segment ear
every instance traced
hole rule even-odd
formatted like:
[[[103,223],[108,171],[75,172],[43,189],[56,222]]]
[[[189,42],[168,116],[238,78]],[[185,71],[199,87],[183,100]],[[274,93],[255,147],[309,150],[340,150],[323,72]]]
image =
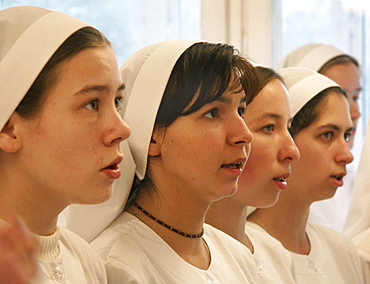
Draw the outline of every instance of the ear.
[[[20,139],[17,134],[16,127],[17,124],[15,123],[18,119],[18,114],[14,112],[3,128],[0,133],[0,149],[4,151],[9,153],[13,153],[19,151],[21,148],[21,143]]]
[[[159,129],[158,127],[155,127],[153,131],[149,147],[148,155],[154,157],[156,157],[160,155],[161,151],[161,145],[163,137],[164,132],[164,128]]]

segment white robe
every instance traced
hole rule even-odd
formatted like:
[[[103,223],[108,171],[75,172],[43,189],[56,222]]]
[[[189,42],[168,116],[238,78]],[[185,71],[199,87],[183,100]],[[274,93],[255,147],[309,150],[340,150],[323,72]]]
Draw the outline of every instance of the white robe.
[[[326,284],[330,283],[341,284],[360,284],[364,283],[364,274],[362,270],[362,265],[358,251],[351,241],[339,233],[329,228],[316,224],[308,222],[306,230],[311,246],[311,252],[307,255],[290,252],[293,257],[294,266],[296,277],[296,283],[301,284]],[[268,234],[262,227],[258,228],[266,234]]]
[[[255,259],[258,271],[259,283],[263,284],[265,283],[282,284],[295,283],[295,277],[293,261],[291,254],[285,249],[279,241],[259,229],[259,226],[251,222],[247,222],[246,231],[253,245],[254,249],[253,255]]]
[[[211,262],[207,270],[196,268],[184,260],[148,226],[129,213],[124,212],[105,230],[91,243],[105,261],[109,283],[186,283],[193,284],[208,283],[258,283],[255,263],[252,255],[246,247],[231,237],[207,224],[204,225],[205,234],[203,236],[210,250]]]
[[[39,267],[38,275],[29,283],[34,284],[91,284],[103,284],[107,283],[105,268],[101,259],[97,253],[92,249],[90,245],[77,235],[64,228],[59,228],[59,233],[57,230],[55,234],[59,234],[52,241],[44,242],[40,249],[40,253],[46,256],[49,255],[58,254],[55,258],[38,257],[37,260]],[[41,240],[46,237],[37,236],[38,239]],[[59,248],[59,254],[58,253],[58,246]]]

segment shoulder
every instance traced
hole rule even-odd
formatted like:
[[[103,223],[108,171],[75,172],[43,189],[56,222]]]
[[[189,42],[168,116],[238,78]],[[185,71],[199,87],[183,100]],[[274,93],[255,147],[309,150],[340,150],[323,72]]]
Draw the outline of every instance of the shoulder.
[[[105,259],[115,247],[123,246],[128,247],[132,246],[133,237],[136,233],[138,228],[143,226],[139,220],[126,212],[124,212],[116,218],[108,227],[91,242],[92,247],[96,250],[103,259]]]

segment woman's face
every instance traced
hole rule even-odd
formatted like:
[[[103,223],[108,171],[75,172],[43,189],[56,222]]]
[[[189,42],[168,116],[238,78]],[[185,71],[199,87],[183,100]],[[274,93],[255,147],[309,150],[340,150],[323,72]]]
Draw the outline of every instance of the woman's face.
[[[236,93],[228,90],[217,100],[205,105],[197,111],[185,116],[180,116],[170,125],[164,129],[156,129],[153,134],[153,138],[157,143],[151,143],[149,154],[158,152],[158,156],[150,164],[152,173],[159,173],[153,176],[159,177],[154,181],[159,191],[162,187],[170,189],[171,193],[186,198],[190,198],[199,203],[208,204],[221,198],[235,193],[238,179],[241,174],[249,153],[252,136],[242,117],[246,106],[244,92]]]
[[[122,153],[119,146],[120,142],[128,137],[130,133],[130,129],[122,120],[118,110],[120,100],[122,96],[122,83],[119,73],[115,55],[110,47],[102,48],[89,48],[82,51],[71,58],[61,63],[59,67],[59,75],[56,83],[46,94],[46,99],[40,113],[33,119],[20,118],[21,122],[20,129],[23,142],[19,157],[21,161],[20,176],[24,177],[26,185],[33,187],[39,190],[46,202],[58,202],[61,207],[74,203],[98,203],[106,200],[111,196],[113,181],[121,175],[118,165],[122,159]]]
[[[239,180],[239,187],[238,191],[232,198],[244,205],[248,205],[256,207],[263,207],[272,206],[277,200],[281,191],[286,189],[287,185],[285,179],[289,177],[291,171],[290,164],[299,158],[299,153],[288,131],[291,119],[291,108],[288,93],[285,87],[280,80],[276,78],[271,81],[267,84],[247,107],[245,115],[245,120],[254,137],[251,148],[250,156],[248,160],[242,175]]]
[[[330,78],[342,87],[347,93],[350,105],[350,114],[353,125],[353,132],[348,142],[349,148],[352,148],[354,142],[354,138],[356,131],[358,120],[361,115],[360,111],[359,102],[360,93],[362,89],[360,81],[361,76],[359,68],[353,63],[346,64],[338,64],[331,66],[322,74]]]
[[[315,201],[331,198],[335,193],[338,187],[343,186],[343,178],[346,174],[346,165],[353,161],[353,156],[350,151],[346,141],[352,130],[352,124],[350,119],[348,102],[344,96],[333,91],[327,95],[325,99],[321,103],[321,110],[318,118],[307,127],[303,129],[294,136],[294,140],[300,152],[300,159],[292,165],[292,173],[291,177],[288,181],[289,185],[289,194],[293,194],[302,200],[303,198],[311,203]]]

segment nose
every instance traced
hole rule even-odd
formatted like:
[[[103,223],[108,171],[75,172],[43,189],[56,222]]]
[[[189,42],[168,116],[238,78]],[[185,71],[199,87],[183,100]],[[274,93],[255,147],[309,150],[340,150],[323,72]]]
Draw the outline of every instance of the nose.
[[[118,113],[116,109],[107,117],[106,124],[107,128],[104,134],[103,141],[105,145],[110,146],[118,144],[129,137],[131,133],[131,129],[130,128],[123,120],[119,112]]]
[[[243,118],[238,116],[232,123],[228,128],[230,133],[229,138],[229,143],[235,145],[244,145],[249,144],[253,141],[253,136],[251,132],[245,123]]]
[[[343,139],[340,143],[340,144],[337,150],[337,154],[335,159],[337,163],[341,163],[348,164],[352,162],[354,158],[354,157],[349,148],[347,142]]]
[[[352,98],[350,98],[350,115],[352,120],[356,120],[357,119],[361,116],[361,112],[360,112],[358,103]]]
[[[300,157],[300,153],[293,139],[288,131],[286,130],[281,140],[281,147],[279,153],[279,159],[283,161],[286,161],[293,162],[299,159]]]

